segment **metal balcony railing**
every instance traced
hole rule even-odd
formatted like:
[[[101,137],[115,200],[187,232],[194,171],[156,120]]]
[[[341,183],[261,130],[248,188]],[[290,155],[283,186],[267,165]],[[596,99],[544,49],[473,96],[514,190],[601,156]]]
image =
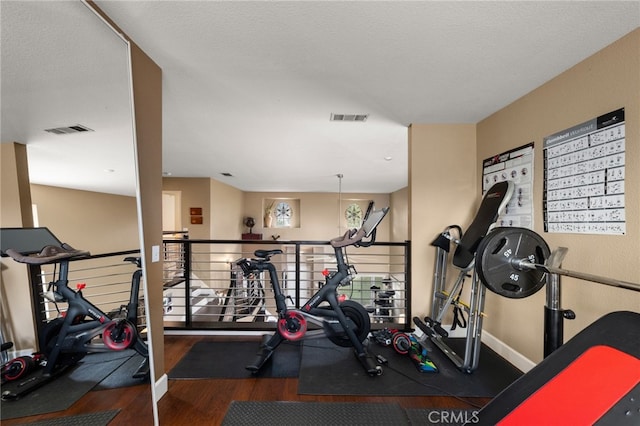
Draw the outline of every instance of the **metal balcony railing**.
[[[276,313],[271,284],[267,274],[245,277],[235,265],[237,258],[252,257],[256,249],[281,249],[284,253],[271,258],[279,274],[280,285],[291,307],[300,308],[324,282],[323,270],[335,268],[335,261],[332,247],[325,241],[197,240],[190,240],[185,234],[171,240],[164,236],[164,294],[163,303],[165,329],[178,330],[188,329],[247,330],[271,329],[275,327]],[[410,243],[378,243],[366,248],[346,248],[347,262],[356,268],[357,275],[351,284],[340,288],[342,294],[366,307],[370,313],[372,328],[407,328],[411,321],[410,306]]]

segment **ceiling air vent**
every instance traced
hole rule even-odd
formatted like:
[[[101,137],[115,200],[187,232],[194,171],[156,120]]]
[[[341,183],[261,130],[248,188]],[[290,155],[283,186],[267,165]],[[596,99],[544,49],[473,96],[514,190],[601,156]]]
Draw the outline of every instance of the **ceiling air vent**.
[[[336,121],[359,122],[363,122],[367,120],[368,116],[368,114],[338,114],[332,113],[330,117],[330,121]]]
[[[59,135],[79,133],[86,132],[92,132],[93,130],[85,126],[78,124],[72,126],[46,129],[45,131],[50,133]]]

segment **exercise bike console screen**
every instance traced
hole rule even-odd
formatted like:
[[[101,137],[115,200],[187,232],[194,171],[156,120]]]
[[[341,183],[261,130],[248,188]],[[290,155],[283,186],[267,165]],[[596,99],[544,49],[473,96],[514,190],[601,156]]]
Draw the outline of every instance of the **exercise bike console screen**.
[[[0,228],[1,257],[7,257],[6,250],[12,249],[24,255],[28,255],[38,253],[46,246],[52,245],[57,246],[62,246],[62,242],[55,237],[47,227],[40,227],[36,228]]]
[[[363,224],[362,227],[365,232],[365,238],[370,236],[371,234],[376,228],[382,220],[386,215],[389,209],[390,208],[386,207],[379,210],[372,210],[369,214],[366,220]]]

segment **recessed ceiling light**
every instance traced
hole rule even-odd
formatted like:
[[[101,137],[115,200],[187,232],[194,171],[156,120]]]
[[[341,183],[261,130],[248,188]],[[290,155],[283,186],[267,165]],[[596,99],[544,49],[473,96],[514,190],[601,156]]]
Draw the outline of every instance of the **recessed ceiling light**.
[[[163,172],[162,175],[166,177],[168,177],[172,175],[172,173],[170,172]]]
[[[220,174],[226,177],[233,177],[233,175],[231,173],[227,172],[223,172]]]
[[[387,161],[391,161],[392,159],[392,157],[391,156],[388,156],[384,157],[384,160]]]
[[[115,171],[115,169],[107,168],[109,169],[105,169],[103,170],[107,173],[114,173]]]

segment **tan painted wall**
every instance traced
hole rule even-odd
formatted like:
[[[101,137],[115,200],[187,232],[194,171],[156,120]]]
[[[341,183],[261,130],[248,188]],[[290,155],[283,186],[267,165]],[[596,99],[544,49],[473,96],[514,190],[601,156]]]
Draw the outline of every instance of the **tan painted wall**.
[[[65,242],[78,249],[88,250],[93,254],[138,249],[140,245],[138,230],[136,198],[132,197],[69,189],[40,185],[31,185],[32,202],[38,207],[39,225],[49,228],[61,241]]]
[[[180,191],[182,202],[181,208],[183,228],[188,228],[190,239],[238,239],[249,230],[243,224],[244,217],[251,216],[256,222],[253,233],[263,233],[263,239],[271,239],[271,235],[280,235],[280,240],[311,240],[326,241],[345,232],[344,213],[340,215],[342,226],[338,231],[338,193],[278,193],[244,192],[225,184],[209,178],[165,178],[163,180],[163,191]],[[262,220],[264,199],[295,199],[300,200],[301,227],[297,228],[265,228]],[[375,202],[377,208],[390,205],[390,194],[343,194],[342,199],[343,210],[353,200],[359,200],[365,205],[372,198]],[[203,207],[203,225],[193,225],[189,223],[189,207]],[[391,216],[380,225],[379,241],[391,241]],[[399,191],[398,199],[399,211],[406,210],[406,197]],[[399,223],[398,232],[402,234],[401,241],[406,238],[406,226]]]
[[[29,186],[28,163],[26,145],[14,142],[1,144],[0,156],[2,169],[1,193],[2,207],[0,210],[0,217],[2,221],[2,226],[33,226],[33,220],[31,206],[31,198],[29,190]]]
[[[6,341],[13,341],[16,350],[33,350],[37,348],[31,293],[29,287],[28,274],[26,265],[18,264],[9,258],[0,258],[0,319],[2,323],[2,329]],[[0,184],[0,226],[5,227],[28,227],[33,226],[33,222],[31,206],[31,196],[29,190],[28,167],[26,151],[26,146],[18,143],[1,143],[0,148],[1,175]]]
[[[535,231],[542,235],[552,249],[564,245],[570,249],[563,263],[564,268],[640,283],[640,193],[638,186],[640,175],[640,31],[637,30],[548,82],[542,86],[478,124],[477,164],[487,157],[531,141],[535,142],[534,212]],[[612,111],[625,107],[626,129],[626,202],[627,236],[580,235],[543,232],[542,205],[543,173],[543,138],[554,133]],[[488,295],[486,306],[487,317],[484,323],[486,330],[528,358],[538,363],[543,357],[543,308],[545,297],[544,290],[526,299],[514,300]],[[564,277],[563,282],[563,308],[571,308],[577,313],[577,320],[565,322],[565,341],[604,314],[616,310],[640,311],[640,293],[595,284]],[[476,194],[480,194],[480,182],[477,181]]]
[[[287,193],[247,192],[244,196],[244,216],[253,216],[256,220],[256,226],[253,233],[263,233],[263,239],[271,239],[273,235],[280,235],[280,240],[305,240],[326,241],[343,234],[346,230],[346,221],[344,217],[344,209],[354,200],[358,200],[365,208],[369,200],[374,200],[377,209],[391,205],[389,194],[366,194],[356,193],[342,194],[342,211],[338,212],[338,193]],[[263,213],[263,199],[295,199],[300,200],[300,227],[294,228],[264,228],[262,219]],[[378,241],[389,241],[391,224],[389,218],[385,218],[378,228],[377,237]],[[341,225],[339,229],[339,220]]]
[[[390,216],[389,220],[391,225],[390,236],[390,241],[401,242],[409,239],[410,234],[409,229],[409,198],[410,192],[408,187],[406,187],[390,194],[390,199],[389,204],[391,208]]]
[[[212,180],[208,178],[168,178],[164,177],[162,181],[163,190],[174,191],[180,191],[181,195],[181,209],[182,229],[187,228],[190,239],[211,239],[212,218],[211,205],[211,190]],[[190,207],[199,207],[203,209],[203,224],[190,224]]]
[[[181,207],[182,229],[186,229],[189,233],[189,237],[193,239],[239,239],[242,232],[245,232],[243,223],[243,192],[231,186],[209,178],[172,178],[164,177],[163,182],[163,191],[175,191],[181,194]],[[190,224],[190,210],[193,206],[202,208],[203,224]]]
[[[437,235],[448,225],[458,224],[466,228],[475,214],[480,201],[477,193],[478,167],[476,160],[476,124],[436,124],[434,125],[412,125],[409,130],[409,166],[410,216],[409,225],[412,244],[412,314],[422,317],[430,313],[434,266],[435,250],[430,244]]]
[[[244,198],[244,193],[236,188],[212,179],[211,182],[211,201],[210,205],[211,217],[211,235],[214,235],[216,239],[237,239],[243,232],[247,232],[243,224]]]

